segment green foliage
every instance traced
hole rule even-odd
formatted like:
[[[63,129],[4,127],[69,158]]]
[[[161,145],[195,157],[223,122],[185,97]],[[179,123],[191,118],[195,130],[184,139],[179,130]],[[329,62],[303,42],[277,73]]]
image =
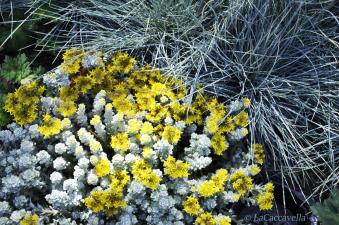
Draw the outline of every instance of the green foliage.
[[[6,56],[4,61],[0,69],[0,76],[6,79],[15,83],[18,83],[24,79],[30,78],[34,78],[35,77],[43,71],[41,67],[36,68],[38,69],[33,70],[31,69],[30,64],[26,55],[23,53],[14,58]]]
[[[331,197],[326,200],[325,200],[323,204],[319,203],[317,203],[313,206],[311,206],[311,209],[314,214],[319,218],[320,222],[324,225],[338,225],[339,223],[339,189],[337,189],[333,194]]]
[[[4,95],[0,95],[0,127],[3,126],[4,126],[10,122],[10,115],[3,109],[4,103],[6,96]]]

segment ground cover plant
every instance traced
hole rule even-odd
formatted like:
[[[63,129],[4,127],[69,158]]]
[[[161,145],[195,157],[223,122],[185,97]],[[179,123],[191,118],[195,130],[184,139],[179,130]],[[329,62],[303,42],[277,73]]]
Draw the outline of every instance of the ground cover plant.
[[[247,111],[252,106],[248,98],[226,105],[200,91],[190,100],[187,96],[187,87],[179,80],[162,75],[159,70],[147,65],[140,65],[125,53],[116,53],[104,56],[99,52],[85,53],[81,50],[71,49],[63,55],[64,61],[56,70],[45,74],[40,81],[32,81],[21,86],[7,96],[4,109],[10,113],[15,123],[8,124],[7,129],[0,131],[1,180],[0,205],[0,224],[96,224],[214,224],[225,225],[238,220],[232,209],[233,204],[253,205],[263,211],[272,209],[274,201],[274,185],[270,182],[256,184],[254,178],[260,171],[265,159],[264,147],[258,143],[252,144],[247,139],[249,119]]]
[[[163,0],[123,1],[89,0],[91,1],[64,1],[62,7],[51,3],[54,14],[48,17],[57,24],[39,44],[46,49],[61,50],[70,47],[77,47],[87,50],[104,49],[107,53],[119,50],[130,50],[139,55],[143,55],[145,60],[161,68],[165,74],[173,75],[192,87],[188,93],[192,94],[202,89],[206,92],[221,97],[228,102],[248,96],[254,104],[249,111],[252,122],[249,129],[257,141],[263,143],[270,159],[268,171],[272,178],[277,177],[292,190],[303,191],[306,200],[313,193],[316,197],[338,185],[338,117],[338,92],[339,88],[338,67],[338,7],[335,1],[312,0],[308,1],[291,0],[281,1],[251,0],[242,1],[238,0],[197,1],[191,0],[161,1]],[[32,10],[49,1],[41,0],[32,4]],[[202,84],[198,89],[196,83]]]

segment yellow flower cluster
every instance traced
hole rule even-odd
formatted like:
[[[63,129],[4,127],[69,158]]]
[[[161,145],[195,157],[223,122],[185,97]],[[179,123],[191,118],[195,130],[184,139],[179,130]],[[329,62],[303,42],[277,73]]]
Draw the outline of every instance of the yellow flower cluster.
[[[210,197],[218,193],[222,193],[224,190],[224,185],[227,179],[227,173],[228,173],[226,169],[219,169],[216,173],[216,174],[211,177],[211,180],[205,181],[202,183],[198,189],[199,194],[203,197]]]
[[[61,64],[60,69],[65,73],[70,74],[74,74],[78,72],[80,68],[80,64],[82,60],[82,57],[84,53],[83,51],[78,49],[73,48],[65,51],[64,55],[63,53],[63,58],[64,62]]]
[[[198,225],[215,225],[216,222],[212,214],[208,212],[202,214],[198,217],[197,218],[195,222]]]
[[[247,126],[249,121],[248,119],[248,115],[245,111],[241,111],[240,113],[233,118],[234,119],[234,123],[239,126],[244,127],[246,127]]]
[[[101,159],[96,163],[95,168],[96,175],[99,177],[103,177],[109,174],[110,170],[110,164],[108,160],[104,158],[102,159]]]
[[[141,183],[145,186],[151,189],[151,190],[155,190],[158,186],[161,180],[161,179],[158,175],[153,172],[151,167],[149,164],[148,165],[144,159],[141,159],[133,163],[132,170],[132,172],[134,179]]]
[[[38,131],[46,138],[50,138],[48,137],[61,133],[59,132],[63,129],[62,122],[60,119],[56,118],[52,118],[52,116],[47,114],[43,116],[43,125],[42,125],[38,127]]]
[[[36,81],[29,84],[21,86],[14,92],[7,95],[5,103],[4,109],[8,112],[14,117],[14,121],[20,125],[24,125],[33,122],[37,117],[37,105],[40,99],[40,97],[43,93],[46,88],[43,86],[39,86]]]
[[[90,195],[84,199],[84,202],[87,208],[91,209],[93,212],[97,213],[102,212],[106,214],[108,216],[112,216],[117,214],[119,210],[120,209],[126,206],[126,202],[123,198],[123,194],[121,190],[112,189],[108,188],[110,189],[92,191]]]
[[[253,180],[251,177],[247,176],[245,176],[245,171],[242,169],[238,169],[237,171],[231,174],[231,181],[234,189],[241,195],[243,195],[247,193],[247,191],[252,189],[253,187]]]
[[[129,148],[131,143],[128,138],[128,134],[126,133],[118,133],[117,135],[113,136],[111,136],[111,147],[120,151],[123,152],[127,151]]]
[[[174,144],[178,143],[178,142],[180,139],[181,135],[181,131],[178,129],[172,126],[166,126],[164,129],[163,134],[162,132],[162,137],[170,143]]]
[[[71,116],[75,114],[77,110],[76,104],[73,101],[69,100],[65,100],[67,101],[62,101],[62,103],[61,103],[59,108],[58,109],[58,110],[62,116],[67,117]]]
[[[259,205],[259,209],[262,210],[268,210],[272,209],[273,205],[274,195],[274,187],[273,183],[270,182],[265,185],[265,191],[262,193],[257,197],[257,201]]]
[[[186,163],[180,160],[176,160],[173,156],[170,155],[164,163],[165,173],[167,175],[175,179],[178,178],[188,177],[189,173],[188,171],[189,165],[186,161]]]
[[[124,74],[128,74],[134,67],[135,61],[135,59],[128,56],[128,54],[124,53],[117,53],[113,55],[113,59],[110,65],[109,65],[111,73],[112,72],[116,72]]]
[[[111,180],[110,188],[113,190],[119,190],[122,192],[123,190],[127,185],[130,180],[130,177],[127,171],[125,170],[116,170],[112,173],[114,174],[110,176],[110,182]]]
[[[184,211],[190,215],[198,215],[201,211],[201,210],[198,199],[192,196],[188,196],[183,202]]]
[[[39,217],[35,214],[28,214],[26,215],[25,215],[23,219],[20,221],[20,225],[38,225],[39,223]]]
[[[254,154],[255,159],[258,163],[258,164],[262,165],[264,162],[265,157],[265,153],[262,145],[260,144],[253,144],[252,147]]]

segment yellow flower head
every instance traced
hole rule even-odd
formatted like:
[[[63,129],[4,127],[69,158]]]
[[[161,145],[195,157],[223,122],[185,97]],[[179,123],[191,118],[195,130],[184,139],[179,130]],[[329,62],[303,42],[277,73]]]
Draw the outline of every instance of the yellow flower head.
[[[28,214],[20,221],[20,225],[38,225],[39,223],[39,217],[35,214]]]
[[[228,216],[218,216],[216,219],[216,224],[219,225],[231,225],[231,218]]]
[[[254,157],[255,159],[258,163],[258,164],[262,165],[264,162],[265,157],[265,153],[262,145],[260,144],[253,144],[252,147],[254,153]]]
[[[201,211],[198,199],[192,196],[188,196],[184,201],[183,203],[184,211],[190,215],[198,215]]]
[[[71,116],[75,114],[77,110],[76,105],[73,101],[69,100],[67,101],[63,101],[58,109],[58,110],[61,114],[62,116],[67,117]]]
[[[152,134],[153,132],[153,125],[149,122],[144,122],[141,127],[140,133],[143,134]]]
[[[128,138],[128,134],[126,133],[119,133],[116,135],[111,137],[111,147],[114,149],[116,149],[124,152],[128,150],[130,146],[131,143]]]
[[[198,217],[197,218],[195,222],[198,225],[215,225],[215,221],[216,222],[212,214],[207,212],[202,214]]]
[[[172,144],[176,144],[180,140],[181,134],[182,132],[178,129],[172,126],[165,126],[164,130],[162,134],[162,137],[170,143]]]
[[[44,120],[44,124],[43,125],[38,127],[38,131],[42,134],[43,134],[45,138],[47,138],[54,135],[59,134],[63,127],[62,124],[61,120],[57,118],[52,118],[50,115],[46,114],[43,119]]]
[[[216,184],[213,180],[209,180],[202,183],[198,189],[199,194],[203,197],[208,198],[206,197],[210,197],[216,194],[219,190]]]
[[[231,175],[231,181],[234,189],[241,195],[242,195],[246,194],[248,190],[252,189],[253,185],[253,180],[251,177],[245,176],[245,171],[242,169],[240,169]]]
[[[113,173],[112,177],[111,175],[110,178],[111,182],[110,187],[112,190],[120,190],[122,191],[128,183],[130,179],[130,177],[127,171],[125,170],[115,170]]]
[[[140,129],[142,122],[136,119],[132,119],[128,121],[128,133],[137,133]]]
[[[99,177],[103,177],[109,174],[110,170],[110,162],[108,160],[103,158],[104,159],[100,159],[95,166],[95,171],[97,176]]]
[[[225,136],[219,133],[216,133],[213,137],[211,141],[211,146],[214,151],[215,154],[217,155],[221,155],[223,154],[225,150],[227,150],[229,146],[227,141],[226,140]]]
[[[165,173],[167,175],[175,179],[179,178],[188,177],[189,173],[188,172],[189,165],[186,161],[186,163],[180,160],[176,160],[173,156],[170,155],[164,163]]]
[[[127,74],[134,68],[135,60],[134,58],[129,57],[127,53],[117,53],[113,55],[112,60],[113,60],[111,64],[109,64],[108,69],[113,72],[117,72],[125,74]]]
[[[79,76],[75,78],[76,90],[78,92],[83,94],[88,92],[93,86],[95,82],[91,77],[87,76]]]
[[[242,127],[246,127],[247,126],[249,122],[248,115],[245,111],[241,111],[240,113],[233,118],[236,125],[238,125]]]

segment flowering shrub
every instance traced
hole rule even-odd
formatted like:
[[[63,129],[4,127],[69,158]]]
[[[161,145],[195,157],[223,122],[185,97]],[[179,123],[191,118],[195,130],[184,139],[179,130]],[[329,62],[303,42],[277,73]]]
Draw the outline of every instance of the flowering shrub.
[[[245,152],[240,143],[246,144],[245,138],[248,133],[247,126],[249,121],[246,109],[250,107],[249,98],[234,102],[227,106],[201,92],[193,96],[192,104],[189,104],[186,88],[179,80],[170,79],[162,75],[159,70],[146,66],[136,67],[135,60],[124,53],[116,53],[109,57],[98,53],[85,53],[72,49],[64,54],[64,62],[55,72],[44,75],[42,84],[35,82],[22,86],[9,96],[6,101],[6,109],[17,123],[9,124],[7,130],[0,131],[1,150],[0,173],[1,177],[0,208],[0,224],[47,224],[57,222],[61,224],[198,224],[230,224],[233,217],[231,206],[239,201],[258,206],[262,210],[270,210],[273,205],[273,183],[258,185],[254,184],[253,177],[259,173],[265,157],[262,146],[258,144],[251,146]]]

